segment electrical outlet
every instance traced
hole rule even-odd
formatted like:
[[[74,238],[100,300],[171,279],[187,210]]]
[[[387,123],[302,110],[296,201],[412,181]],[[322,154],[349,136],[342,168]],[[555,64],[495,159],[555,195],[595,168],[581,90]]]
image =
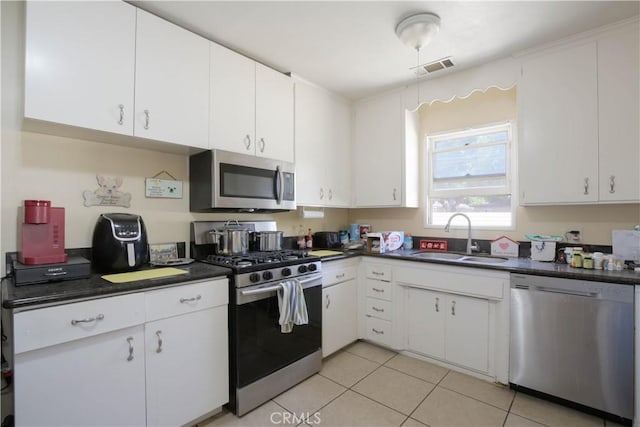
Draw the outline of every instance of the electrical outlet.
[[[582,241],[582,231],[580,228],[576,227],[569,227],[565,233],[565,238],[568,243],[581,243]]]

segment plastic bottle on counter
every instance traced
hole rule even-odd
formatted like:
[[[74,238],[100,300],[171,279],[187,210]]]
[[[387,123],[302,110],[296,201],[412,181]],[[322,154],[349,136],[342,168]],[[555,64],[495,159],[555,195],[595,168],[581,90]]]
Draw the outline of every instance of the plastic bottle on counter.
[[[572,256],[572,261],[571,266],[577,268],[582,268],[582,251],[580,250],[574,250]]]
[[[597,270],[601,270],[603,269],[604,255],[602,252],[594,252],[593,255],[593,268]]]
[[[582,261],[584,270],[585,269],[592,269],[594,268],[594,264],[593,255],[590,253],[584,253],[583,255],[583,259]]]
[[[407,233],[404,237],[403,245],[403,249],[405,250],[409,250],[413,249],[413,239],[410,233]]]
[[[306,238],[306,248],[309,249],[313,248],[313,237],[311,232],[311,228],[308,229],[308,234]]]

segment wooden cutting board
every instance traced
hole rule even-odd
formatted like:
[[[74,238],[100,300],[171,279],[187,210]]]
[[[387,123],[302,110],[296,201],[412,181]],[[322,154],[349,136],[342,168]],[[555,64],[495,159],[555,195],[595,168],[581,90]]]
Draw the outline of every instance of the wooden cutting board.
[[[104,279],[112,283],[124,283],[136,281],[154,279],[183,274],[187,274],[187,271],[176,268],[166,267],[168,268],[161,268],[130,272],[106,275],[100,276]]]
[[[343,253],[338,251],[324,250],[313,250],[309,252],[309,255],[323,257],[342,255]]]

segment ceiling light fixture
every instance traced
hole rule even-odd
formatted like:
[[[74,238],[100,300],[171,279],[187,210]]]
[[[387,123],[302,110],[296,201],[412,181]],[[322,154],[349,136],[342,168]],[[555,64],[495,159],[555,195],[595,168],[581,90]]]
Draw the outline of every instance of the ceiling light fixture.
[[[440,27],[440,19],[437,15],[430,13],[422,13],[410,16],[402,20],[396,27],[396,34],[401,41],[406,45],[414,49],[418,50],[427,45],[439,31]]]
[[[420,49],[427,45],[439,31],[441,22],[440,17],[432,13],[422,13],[410,16],[398,23],[395,30],[397,36],[404,44],[416,50],[417,54],[416,79],[417,94],[416,105],[417,109],[420,105],[420,87],[419,80],[420,74],[418,71],[420,64]]]

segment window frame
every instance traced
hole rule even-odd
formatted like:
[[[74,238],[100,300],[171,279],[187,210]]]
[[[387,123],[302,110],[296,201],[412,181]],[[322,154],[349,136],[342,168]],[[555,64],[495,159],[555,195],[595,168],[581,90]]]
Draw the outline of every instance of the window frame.
[[[424,189],[424,229],[441,229],[443,225],[429,223],[432,206],[430,200],[433,198],[484,195],[510,195],[511,225],[494,226],[482,225],[474,225],[474,229],[485,230],[497,230],[512,231],[516,229],[517,189],[517,184],[514,178],[517,174],[516,143],[517,132],[516,125],[513,120],[504,121],[484,124],[462,129],[439,132],[431,134],[425,134],[422,142],[424,149],[423,164],[424,176],[423,181]],[[432,172],[433,150],[434,144],[439,141],[452,139],[464,136],[472,136],[504,130],[508,132],[507,142],[491,143],[487,145],[506,145],[506,157],[505,186],[493,187],[480,188],[433,190],[433,176]],[[461,226],[452,223],[451,228],[466,228],[466,225]]]

